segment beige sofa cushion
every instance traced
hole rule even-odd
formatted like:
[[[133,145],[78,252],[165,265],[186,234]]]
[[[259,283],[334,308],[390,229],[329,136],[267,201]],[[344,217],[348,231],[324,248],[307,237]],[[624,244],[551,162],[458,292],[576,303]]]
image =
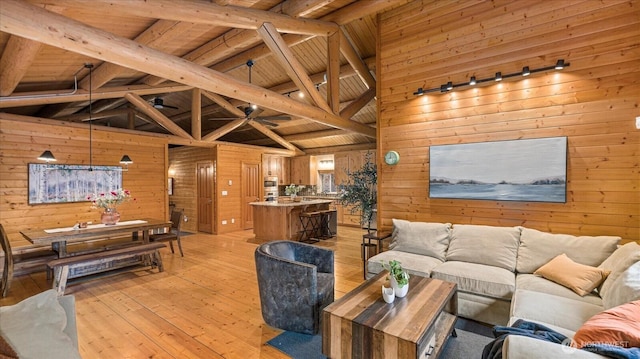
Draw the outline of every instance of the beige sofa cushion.
[[[608,309],[633,301],[640,300],[640,261],[632,265],[620,275],[618,277],[603,297],[604,308]]]
[[[459,292],[465,292],[477,294],[493,298],[508,300],[512,297],[515,289],[515,274],[507,269],[480,264],[456,261],[448,261],[439,265],[432,270],[431,277],[445,281],[457,283]]]
[[[519,227],[502,227],[471,225],[461,225],[457,224],[453,226],[450,245],[446,255],[446,261],[460,261],[481,264],[503,268],[510,271],[515,270],[520,233]]]
[[[511,316],[542,323],[546,323],[576,332],[589,318],[603,310],[602,306],[592,304],[546,293],[537,292],[521,289],[517,289],[511,303]]]
[[[562,253],[566,253],[569,258],[578,263],[595,267],[599,265],[614,252],[621,237],[607,236],[598,236],[594,237],[586,236],[575,236],[564,234],[554,234],[542,232],[532,229],[522,227],[522,232],[520,238],[520,244],[517,256],[517,273],[532,273],[543,265]]]
[[[429,256],[436,258],[442,261],[445,260],[446,251],[449,244],[451,232],[451,223],[435,223],[413,222],[397,219],[393,219],[393,227],[392,240],[389,246],[390,249]]]
[[[596,287],[602,283],[610,271],[577,263],[573,261],[564,253],[557,256],[546,264],[537,269],[534,273],[552,281],[562,285],[572,290],[581,296],[591,293]]]
[[[394,250],[388,250],[372,257],[368,260],[367,269],[370,276],[377,274],[383,270],[382,262],[388,263],[391,260],[396,260],[400,262],[403,268],[411,275],[418,275],[426,277],[430,276],[432,269],[443,262],[440,260],[429,256]]]
[[[517,274],[516,279],[516,288],[526,290],[551,294],[552,295],[559,296],[596,305],[601,306],[603,305],[603,301],[594,291],[584,296],[580,296],[572,290],[566,287],[536,275],[532,274]]]
[[[28,298],[14,305],[0,307],[0,332],[14,349],[21,358],[37,358],[66,359],[81,358],[73,340],[66,334],[64,330],[68,324],[65,310],[59,303],[56,291],[51,289]]]
[[[599,267],[611,271],[610,275],[606,279],[599,289],[601,297],[607,296],[612,285],[623,272],[633,264],[640,261],[640,246],[635,242],[630,242],[614,250],[612,255],[599,265]]]

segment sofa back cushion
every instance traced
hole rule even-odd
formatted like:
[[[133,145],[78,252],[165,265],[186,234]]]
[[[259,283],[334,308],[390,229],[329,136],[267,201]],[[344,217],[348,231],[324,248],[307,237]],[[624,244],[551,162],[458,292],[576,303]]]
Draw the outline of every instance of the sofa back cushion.
[[[614,281],[608,291],[607,291],[602,294],[603,304],[604,308],[607,309],[621,305],[628,302],[640,300],[640,261],[638,261],[621,273]]]
[[[517,272],[530,274],[560,254],[564,253],[575,262],[585,265],[597,267],[610,255],[614,252],[621,237],[609,236],[575,236],[564,234],[553,234],[522,227],[522,231],[520,239],[520,246],[518,250],[517,261]]]
[[[610,274],[598,290],[601,297],[607,296],[614,283],[620,275],[632,265],[640,261],[640,245],[635,242],[630,242],[619,247],[603,262],[598,267],[612,272]]]
[[[503,268],[513,272],[515,269],[520,233],[520,227],[502,227],[471,225],[461,225],[457,224],[453,226],[450,245],[446,255],[446,261],[459,261],[482,264]]]
[[[450,241],[451,227],[451,223],[435,223],[413,222],[397,219],[393,219],[393,226],[392,241],[389,246],[390,249],[434,257],[442,261],[445,260],[446,251]]]

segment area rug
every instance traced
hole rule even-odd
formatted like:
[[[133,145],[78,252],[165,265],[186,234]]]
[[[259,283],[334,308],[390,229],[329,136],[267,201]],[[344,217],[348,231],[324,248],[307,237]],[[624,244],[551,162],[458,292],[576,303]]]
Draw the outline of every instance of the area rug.
[[[478,326],[469,325],[468,321],[459,319],[456,325],[456,329],[457,337],[449,337],[442,354],[439,358],[446,359],[457,359],[464,358],[466,359],[481,358],[482,351],[485,345],[489,343],[494,338],[490,334],[490,329],[481,328],[477,330]],[[266,343],[276,348],[294,359],[324,359],[327,357],[322,354],[322,339],[321,335],[309,335],[286,331]],[[466,330],[471,330],[481,333],[479,334]]]

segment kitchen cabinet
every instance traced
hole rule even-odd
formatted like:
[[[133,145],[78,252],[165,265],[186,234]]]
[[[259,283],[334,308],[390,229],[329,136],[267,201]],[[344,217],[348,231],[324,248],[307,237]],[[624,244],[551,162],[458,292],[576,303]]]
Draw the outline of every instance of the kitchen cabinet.
[[[317,178],[318,174],[317,169],[317,164],[315,156],[301,156],[297,157],[290,158],[290,179],[292,183],[300,185],[317,185]]]
[[[267,154],[262,154],[262,159],[263,177],[272,176],[277,176],[279,185],[286,185],[290,183],[289,168],[289,158],[281,156],[271,155]]]

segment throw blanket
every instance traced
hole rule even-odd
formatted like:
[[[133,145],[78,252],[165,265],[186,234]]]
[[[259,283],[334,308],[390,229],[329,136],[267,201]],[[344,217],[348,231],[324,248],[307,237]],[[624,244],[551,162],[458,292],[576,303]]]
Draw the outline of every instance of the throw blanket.
[[[563,345],[570,342],[566,336],[543,325],[518,319],[512,326],[495,326],[493,329],[495,339],[485,346],[482,355],[482,359],[502,359],[502,346],[504,341],[508,335],[520,335]],[[586,346],[582,349],[602,355],[617,359],[640,359],[640,348],[625,348],[609,345],[604,345],[594,344]]]

